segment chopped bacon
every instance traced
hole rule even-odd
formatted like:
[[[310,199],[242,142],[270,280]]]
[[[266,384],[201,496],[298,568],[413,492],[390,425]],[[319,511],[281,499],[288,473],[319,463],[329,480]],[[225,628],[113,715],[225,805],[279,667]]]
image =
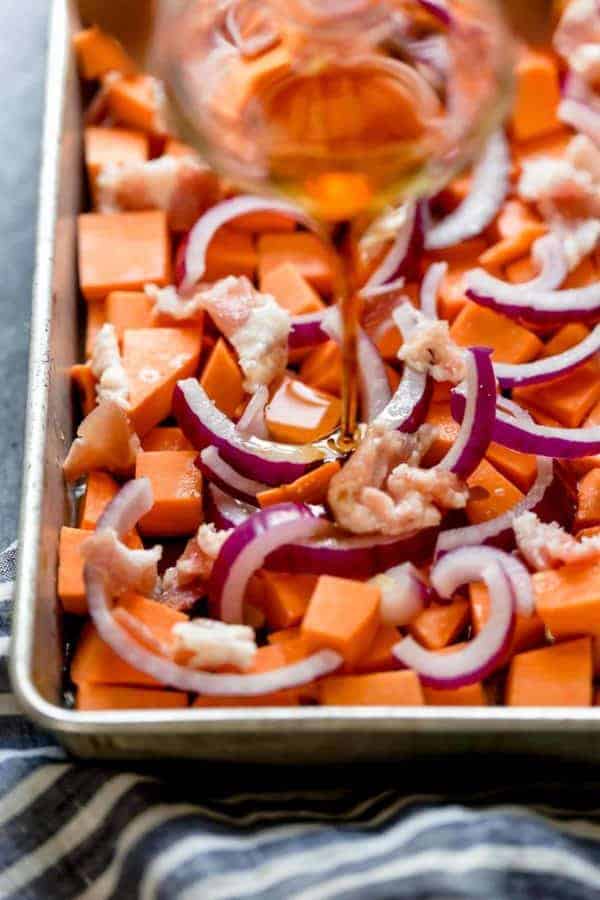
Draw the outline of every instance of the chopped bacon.
[[[431,444],[436,430],[424,425],[413,435],[387,430],[379,426],[373,426],[343,469],[333,477],[329,487],[328,502],[339,525],[355,533],[380,533],[399,536],[440,523],[442,509],[465,507],[468,497],[468,490],[453,473],[437,469],[425,470],[418,468],[421,459]]]
[[[162,601],[178,609],[190,609],[198,599],[206,593],[206,584],[210,576],[214,562],[231,531],[227,530],[219,531],[212,523],[201,525],[196,535],[190,539],[175,566],[168,569],[164,574],[162,582]]]
[[[189,230],[205,210],[216,201],[218,192],[218,180],[207,166],[191,156],[175,157],[167,155],[147,162],[138,162],[119,165],[111,164],[104,166],[98,177],[98,207],[100,212],[139,211],[153,209],[164,210],[168,216],[170,228],[176,231]]]
[[[85,561],[103,574],[111,594],[120,594],[126,591],[135,591],[149,596],[154,592],[158,579],[157,565],[162,555],[162,547],[158,545],[151,549],[131,549],[124,544],[112,528],[101,528],[92,534],[81,544],[81,554]]]
[[[125,410],[130,409],[129,398],[129,381],[122,363],[115,326],[110,323],[105,323],[95,336],[92,351],[91,368],[94,375],[98,380],[96,387],[96,392],[99,403],[104,399],[113,401]]]
[[[174,650],[176,659],[181,657],[187,666],[202,669],[216,669],[226,665],[233,666],[242,671],[246,671],[252,667],[257,651],[254,631],[251,627],[243,625],[230,625],[214,620],[201,618],[175,624],[172,630],[175,643]]]
[[[144,287],[146,295],[154,301],[154,314],[162,318],[172,319],[176,322],[199,320],[204,316],[204,310],[201,294],[197,290],[190,299],[181,297],[176,287],[172,285],[161,288],[153,284],[149,284]],[[199,291],[203,290],[205,286],[200,286]]]
[[[246,378],[243,388],[250,393],[254,393],[260,385],[267,385],[286,370],[288,355],[288,338],[291,327],[291,318],[272,296],[258,292],[246,277],[228,276],[200,294],[202,306],[210,315],[217,327],[230,341],[238,353],[240,366]]]
[[[415,324],[398,353],[398,358],[417,371],[430,374],[435,381],[458,383],[466,376],[465,352],[450,338],[448,321],[442,320],[431,320],[418,311],[414,310]]]
[[[600,83],[600,8],[595,0],[573,0],[567,6],[554,35],[554,45],[558,53],[567,61],[571,68],[578,72],[589,84],[594,85]]]
[[[579,541],[556,523],[542,523],[534,512],[526,512],[514,520],[513,525],[516,540],[519,551],[530,566],[539,571],[557,567],[568,563],[594,560],[600,558],[600,535],[585,536]]]
[[[73,442],[63,466],[65,477],[71,482],[96,469],[104,469],[121,476],[131,475],[135,466],[135,458],[141,447],[139,439],[133,430],[125,411],[111,400],[104,399],[81,423],[77,431],[77,436]]]

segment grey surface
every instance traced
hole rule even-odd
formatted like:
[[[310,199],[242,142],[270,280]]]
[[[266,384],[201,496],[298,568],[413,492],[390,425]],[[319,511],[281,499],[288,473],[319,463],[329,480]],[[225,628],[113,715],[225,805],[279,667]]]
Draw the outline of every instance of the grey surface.
[[[34,244],[46,43],[46,30],[49,0],[0,0],[0,187],[0,370],[0,549],[16,537],[21,474],[31,285],[34,260]]]

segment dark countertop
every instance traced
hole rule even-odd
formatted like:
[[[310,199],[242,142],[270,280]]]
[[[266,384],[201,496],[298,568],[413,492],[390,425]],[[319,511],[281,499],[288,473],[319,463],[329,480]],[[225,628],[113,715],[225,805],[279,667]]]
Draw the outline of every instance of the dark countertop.
[[[3,0],[0,9],[0,82],[2,89],[0,111],[0,267],[2,282],[0,297],[2,327],[0,331],[0,549],[15,539],[17,528],[21,475],[31,289],[33,269],[46,47],[46,33],[50,0]]]

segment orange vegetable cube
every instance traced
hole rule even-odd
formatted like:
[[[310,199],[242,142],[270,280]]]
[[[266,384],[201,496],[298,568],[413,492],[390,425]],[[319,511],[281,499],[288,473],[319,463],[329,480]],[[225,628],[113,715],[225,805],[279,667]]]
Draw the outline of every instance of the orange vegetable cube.
[[[467,516],[470,522],[475,524],[487,521],[500,515],[512,508],[523,498],[523,493],[484,458],[475,471],[468,477],[467,482],[470,489],[470,497],[467,503],[466,510]]]
[[[273,269],[267,269],[260,282],[260,291],[273,296],[281,306],[293,316],[316,312],[324,308],[324,304],[317,293],[302,275],[293,263],[284,263]]]
[[[517,141],[522,141],[545,135],[562,127],[557,116],[557,108],[560,101],[560,91],[558,67],[551,54],[524,48],[516,68],[516,94],[511,121],[512,132]]]
[[[100,685],[84,682],[77,688],[76,703],[76,709],[83,711],[90,711],[128,709],[171,709],[184,708],[188,706],[188,695],[181,692],[110,685]]]
[[[268,644],[278,644],[283,642],[297,639],[301,637],[301,631],[300,627],[292,627],[290,628],[272,632],[267,636]]]
[[[492,272],[498,271],[501,267],[517,260],[529,251],[533,243],[547,232],[547,228],[543,223],[534,223],[524,225],[519,233],[503,239],[484,251],[479,258],[479,264]]]
[[[470,609],[467,601],[461,598],[457,598],[449,604],[433,604],[419,614],[409,626],[410,633],[416,640],[430,650],[439,650],[446,647],[457,639],[464,630],[469,620]]]
[[[478,265],[477,257],[468,257],[467,259],[450,262],[447,272],[441,282],[438,294],[438,312],[440,317],[453,322],[468,301],[465,291],[465,279],[466,273]]]
[[[145,73],[114,81],[107,85],[106,92],[108,109],[113,119],[126,126],[146,132],[162,135],[165,131],[165,126],[162,115],[162,98],[161,87],[155,78]]]
[[[269,628],[284,629],[292,627],[300,623],[305,613],[317,582],[317,576],[308,574],[295,574],[271,572],[266,570],[261,573],[264,591],[263,601],[260,607],[265,615]]]
[[[104,32],[97,25],[81,31],[74,36],[73,41],[80,73],[83,78],[88,80],[101,78],[110,72],[117,72],[123,75],[131,75],[135,73],[136,67],[134,63],[117,40]]]
[[[451,264],[463,261],[476,259],[486,250],[487,244],[485,239],[480,237],[475,237],[432,252],[432,258],[446,261]]]
[[[266,408],[265,413],[266,423],[270,433],[275,440],[293,444],[314,442],[332,433],[338,425],[341,414],[341,404],[338,398],[316,390],[297,379],[285,375]]]
[[[88,359],[92,356],[94,343],[96,336],[106,321],[105,301],[101,300],[88,303],[86,309],[86,325],[85,354]]]
[[[279,232],[292,232],[296,230],[296,222],[294,218],[281,212],[271,211],[257,212],[247,213],[237,218],[231,222],[231,228],[238,231],[248,232],[252,234],[257,233],[268,232],[272,233]]]
[[[119,341],[122,341],[125,330],[151,328],[155,324],[153,314],[154,303],[150,297],[143,292],[125,291],[110,292],[106,299],[106,321],[114,325]]]
[[[94,471],[88,476],[85,493],[82,503],[79,528],[84,529],[95,529],[97,522],[108,503],[115,497],[119,489],[118,483],[107,473],[100,471]]]
[[[338,651],[349,665],[354,665],[367,651],[375,636],[379,622],[378,617],[380,597],[378,588],[372,585],[351,580],[328,576],[320,576],[302,624],[302,635],[316,648],[330,648]]]
[[[219,338],[212,351],[205,365],[200,382],[206,392],[218,408],[229,418],[233,418],[244,399],[243,376],[234,355],[223,338]]]
[[[533,576],[533,585],[537,612],[554,637],[561,638],[585,634],[600,635],[600,563],[581,562],[568,564],[557,569],[537,572]]]
[[[545,624],[537,613],[527,616],[517,613],[514,632],[505,656],[498,665],[499,669],[515,654],[541,646],[545,643]],[[471,619],[474,633],[478,634],[488,620],[490,607],[489,593],[486,584],[475,582],[469,585],[469,591],[471,610]]]
[[[192,450],[194,449],[183,433],[180,428],[171,426],[169,427],[157,427],[153,429],[145,435],[141,443],[143,451],[169,451]]]
[[[494,361],[508,363],[523,363],[532,360],[541,352],[543,345],[537,336],[512,320],[494,311],[469,301],[460,312],[451,326],[450,333],[454,341],[463,347],[480,346],[487,346],[493,349],[492,357]]]
[[[152,509],[140,520],[139,527],[141,534],[148,536],[166,536],[170,537],[190,535],[196,531],[203,520],[202,499],[202,476],[194,463],[197,455],[196,451],[158,451],[154,452],[140,452],[136,459],[136,477],[147,477],[151,480],[154,502]]]
[[[527,492],[531,487],[537,475],[537,464],[535,455],[522,453],[512,450],[494,442],[489,445],[485,456],[492,465],[522,491]]]
[[[510,667],[507,681],[505,703],[510,706],[554,706],[583,707],[592,705],[592,664],[591,641],[588,637],[517,655],[513,659]]]
[[[485,706],[488,702],[481,682],[452,689],[438,689],[425,686],[423,692],[426,705],[431,706]]]
[[[333,293],[334,273],[334,262],[328,249],[317,236],[308,232],[296,232],[288,234],[262,234],[258,242],[259,270],[259,282],[262,283],[268,273],[285,263],[292,263],[300,273],[321,295],[329,296]]]
[[[169,415],[171,411],[173,391],[178,380],[194,375],[198,367],[202,343],[202,329],[179,328],[126,329],[123,338],[122,361],[129,380],[130,394],[130,419],[139,436],[144,435]]]
[[[77,364],[70,367],[70,373],[71,381],[79,400],[83,417],[87,416],[96,406],[96,379],[89,364]]]
[[[84,136],[85,160],[92,194],[95,190],[97,177],[101,169],[106,165],[119,165],[143,162],[147,161],[149,154],[148,138],[144,133],[127,129],[89,126],[85,130]]]
[[[392,652],[393,647],[403,638],[400,632],[395,626],[381,625],[378,629],[372,642],[364,655],[352,667],[353,671],[359,674],[385,671],[398,668],[399,664]]]
[[[328,676],[320,681],[318,687],[319,698],[321,703],[328,706],[419,706],[425,704],[423,693],[417,674],[410,670],[357,675]]]
[[[577,529],[587,528],[600,525],[600,468],[594,468],[587,473],[581,480],[578,485],[577,494],[577,507],[575,525]]]
[[[427,413],[426,422],[436,428],[436,433],[433,441],[423,460],[424,465],[428,467],[435,465],[445,456],[455,442],[460,427],[451,414],[449,401],[438,403],[432,402]]]
[[[538,158],[542,156],[551,156],[555,158],[563,158],[566,147],[572,136],[572,132],[564,126],[559,126],[559,128],[551,133],[535,138],[530,139],[523,143],[513,144],[512,149],[513,159],[520,165],[524,162]]]
[[[253,281],[256,270],[258,259],[255,244],[251,235],[240,231],[236,231],[229,227],[221,227],[211,241],[207,250],[205,281],[214,282],[230,275],[245,276]]]
[[[304,383],[314,388],[337,396],[341,396],[342,364],[341,349],[335,341],[331,340],[319,345],[306,356],[300,368],[300,377]]]
[[[262,508],[286,501],[314,504],[325,503],[328,488],[332,477],[340,470],[340,465],[336,460],[321,465],[295,481],[277,488],[272,488],[259,493],[257,497],[259,504]]]
[[[114,290],[140,290],[147,281],[162,286],[168,284],[170,277],[170,244],[165,213],[161,211],[108,214],[87,213],[79,216],[79,272],[81,289],[86,301],[101,300]]]

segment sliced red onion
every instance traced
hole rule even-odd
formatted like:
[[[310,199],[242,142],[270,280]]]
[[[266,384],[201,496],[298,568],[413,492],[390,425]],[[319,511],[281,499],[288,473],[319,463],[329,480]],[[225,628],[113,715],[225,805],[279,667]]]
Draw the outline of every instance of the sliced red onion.
[[[445,3],[440,0],[418,0],[419,5],[446,27],[450,27],[453,23],[453,16]]]
[[[265,385],[259,385],[249,401],[242,415],[238,421],[236,427],[238,432],[243,438],[247,440],[254,437],[264,440],[268,440],[269,436],[265,416],[265,408],[269,398],[269,391]]]
[[[268,489],[268,485],[245,477],[230,466],[222,459],[216,447],[210,446],[201,451],[196,464],[208,480],[233,496],[246,502],[255,503],[257,494]]]
[[[361,407],[363,420],[371,424],[385,409],[392,398],[384,362],[374,344],[362,328],[359,328],[357,346],[358,375],[361,401]],[[338,307],[329,307],[323,317],[322,326],[329,336],[338,343],[341,343],[342,325]]]
[[[457,688],[480,681],[492,672],[507,650],[512,636],[515,618],[515,603],[509,580],[503,566],[503,559],[509,555],[487,547],[486,559],[477,556],[476,548],[463,548],[447,554],[436,564],[431,573],[431,584],[441,597],[450,598],[458,587],[474,581],[485,581],[490,597],[489,617],[479,634],[469,641],[464,648],[452,652],[442,653],[427,650],[411,637],[404,638],[392,650],[399,661],[416,672],[424,685],[445,689]],[[487,556],[494,553],[494,559]]]
[[[440,262],[430,265],[424,278],[421,286],[420,295],[420,307],[423,314],[431,319],[438,319],[437,306],[438,293],[442,282],[448,270],[448,264],[445,262]]]
[[[551,232],[534,241],[531,251],[531,255],[539,270],[538,274],[532,279],[516,286],[524,292],[552,290],[558,289],[567,276],[569,271],[568,262],[563,249],[561,241],[555,233]]]
[[[364,286],[363,291],[383,285],[404,275],[414,274],[416,262],[420,257],[423,246],[423,224],[421,204],[412,203],[406,204],[406,218],[385,258],[371,275]]]
[[[381,596],[380,607],[380,617],[382,624],[400,627],[410,624],[424,609],[428,593],[427,585],[423,581],[414,565],[410,562],[406,562],[372,578],[372,583],[379,587]]]
[[[592,332],[578,344],[557,355],[542,358],[530,363],[518,364],[494,363],[494,370],[500,384],[504,388],[533,384],[547,381],[570,371],[581,363],[595,355],[600,349],[600,324],[595,326]]]
[[[515,518],[524,512],[535,508],[543,499],[553,480],[554,474],[552,461],[544,457],[537,457],[537,476],[530,490],[514,508],[499,516],[485,522],[450,530],[440,533],[436,546],[435,555],[436,559],[447,552],[466,546],[484,545],[509,531]],[[514,402],[500,396],[497,401],[497,408],[506,410],[522,422],[533,423],[530,415]]]
[[[346,577],[350,571],[355,578],[367,579],[406,561],[424,563],[430,559],[439,529],[430,528],[403,539],[376,536],[366,537],[349,535],[332,525],[326,535],[307,542],[293,544],[272,553],[266,561],[265,567],[273,571]],[[256,512],[256,508],[236,500],[211,484],[207,493],[211,517],[219,529],[228,529],[240,525]],[[323,512],[313,507],[312,511],[318,516]]]
[[[243,599],[250,578],[264,563],[267,556],[284,546],[313,537],[323,530],[324,522],[313,514],[306,505],[295,503],[281,503],[258,511],[237,527],[225,542],[214,564],[208,586],[209,599],[214,609],[219,611],[219,616],[225,623],[241,623],[243,619]]]
[[[576,428],[549,427],[527,422],[519,421],[497,408],[492,440],[510,449],[520,452],[558,459],[575,459],[600,453],[600,427]],[[465,398],[459,389],[454,389],[451,394],[451,412],[456,421],[461,422],[465,407]]]
[[[441,81],[447,77],[450,64],[450,58],[446,36],[440,34],[430,34],[423,38],[403,41],[401,47],[411,56],[414,61],[427,67],[431,73]]]
[[[209,245],[217,231],[225,224],[241,216],[256,212],[276,212],[286,214],[308,226],[309,221],[306,215],[296,207],[282,200],[245,195],[223,201],[209,209],[198,221],[191,230],[185,249],[185,273],[181,286],[183,291],[192,289],[202,278],[206,270],[206,256]]]
[[[394,293],[403,289],[405,284],[405,277],[401,277],[382,285],[377,285],[370,287],[365,286],[359,292],[362,299],[367,300],[371,300]]]
[[[137,641],[116,619],[112,611],[102,572],[87,564],[84,569],[84,580],[89,611],[99,635],[119,657],[138,671],[143,672],[161,683],[181,690],[210,695],[237,696],[256,696],[305,684],[333,671],[341,665],[342,657],[330,650],[321,651],[295,664],[256,675],[221,675],[188,669],[150,650]],[[153,505],[152,488],[147,478],[133,480],[125,485],[107,507],[96,527],[114,528],[121,538],[136,525],[139,520]]]
[[[510,169],[510,153],[507,141],[503,131],[500,130],[490,137],[481,158],[473,170],[472,187],[468,197],[451,213],[439,222],[433,224],[425,237],[425,247],[429,250],[446,248],[478,235],[489,225],[497,214],[508,193]]]
[[[557,113],[558,118],[564,123],[590,138],[594,143],[600,146],[600,113],[584,103],[573,99],[563,99],[558,106]]]
[[[491,350],[487,348],[470,348],[467,355],[467,372],[465,382],[466,398],[466,406],[460,430],[452,447],[438,465],[439,468],[450,470],[463,479],[467,478],[479,465],[491,441],[496,415],[496,384],[491,357]]]
[[[501,281],[488,274],[485,270],[477,268],[468,272],[466,278],[467,296],[478,303],[497,310],[507,316],[545,325],[556,325],[571,321],[597,317],[600,313],[600,281],[584,287],[562,290],[531,290]]]
[[[234,44],[237,48],[242,56],[251,58],[265,52],[275,45],[279,41],[280,36],[276,29],[268,27],[261,33],[245,38],[242,34],[236,18],[236,14],[237,10],[235,4],[228,9],[225,19],[225,25]]]
[[[325,310],[320,312],[306,314],[292,317],[292,325],[288,340],[288,346],[290,350],[299,349],[316,345],[327,341],[329,337],[327,333],[322,326],[322,322]]]
[[[214,404],[195,378],[178,381],[173,396],[172,411],[184,433],[193,446],[199,450],[212,445],[217,448],[222,458],[241,474],[269,485],[279,485],[293,481],[305,474],[326,458],[336,456],[333,450],[320,449],[313,445],[295,446],[254,438],[246,439],[239,434],[234,425]]]
[[[388,404],[375,420],[377,424],[382,424],[386,427],[408,433],[414,433],[425,420],[427,413],[431,391],[431,385],[425,373],[419,372],[405,365],[400,383],[394,395]]]

